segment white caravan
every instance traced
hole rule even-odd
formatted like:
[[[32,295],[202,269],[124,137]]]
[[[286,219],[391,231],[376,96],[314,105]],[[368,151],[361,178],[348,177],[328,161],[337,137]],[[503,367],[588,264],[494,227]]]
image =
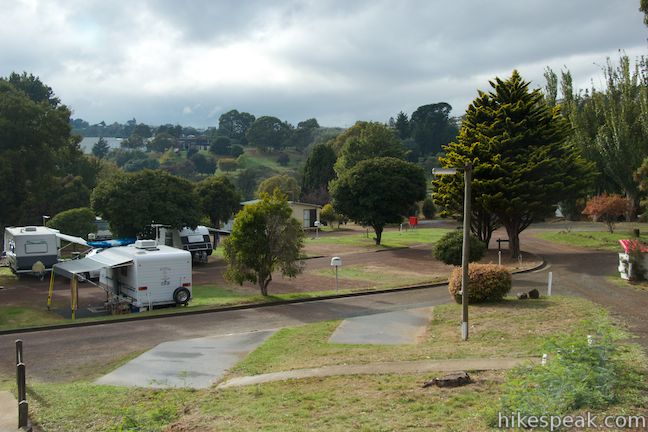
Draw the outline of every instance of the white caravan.
[[[57,236],[58,231],[42,226],[27,226],[23,227],[9,227],[5,229],[4,236],[4,250],[11,270],[15,273],[32,273],[35,264],[40,261],[45,268],[41,270],[49,270],[52,266],[58,262],[58,254],[60,242]]]
[[[187,304],[192,296],[192,279],[191,254],[187,251],[163,245],[159,245],[153,240],[138,240],[132,245],[106,249],[95,255],[83,260],[92,260],[102,263],[99,282],[109,293],[126,300],[136,309],[151,308],[158,305],[179,304]]]
[[[208,263],[208,257],[213,253],[213,245],[208,227],[202,226],[198,226],[193,230],[186,227],[181,230],[174,229],[163,225],[153,225],[155,240],[160,244],[186,250],[190,252],[194,262],[203,263]]]

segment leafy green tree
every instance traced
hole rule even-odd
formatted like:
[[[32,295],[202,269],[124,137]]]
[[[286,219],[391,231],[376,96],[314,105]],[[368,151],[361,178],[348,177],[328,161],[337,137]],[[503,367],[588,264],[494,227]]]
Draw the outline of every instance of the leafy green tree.
[[[149,138],[153,136],[150,126],[147,125],[143,123],[139,123],[134,129],[132,133],[139,136],[143,138]]]
[[[135,134],[131,134],[128,139],[122,140],[120,144],[121,148],[132,149],[139,149],[144,147],[144,141],[142,137],[142,136]]]
[[[267,178],[267,171],[262,167],[254,166],[252,167],[246,168],[239,172],[236,181],[237,188],[245,199],[248,200],[253,198],[259,183],[265,178]]]
[[[147,143],[147,150],[162,153],[176,146],[176,138],[172,135],[167,132],[158,132],[153,139]]]
[[[78,146],[78,140],[72,138],[70,134],[71,129],[69,121],[71,111],[54,96],[51,88],[43,84],[38,78],[25,73],[21,75],[13,74],[7,79],[0,77],[0,227],[10,225],[21,225],[39,222],[49,199],[46,192],[54,177],[62,175],[59,166],[68,165],[66,158],[82,161],[83,156]]]
[[[137,158],[129,159],[121,168],[126,172],[135,172],[140,171],[146,169],[157,169],[161,166],[157,160],[146,157],[139,157]]]
[[[121,236],[134,236],[144,231],[147,225],[154,223],[166,224],[179,229],[185,226],[194,227],[198,225],[200,217],[199,201],[193,186],[189,181],[172,175],[162,170],[144,170],[134,173],[124,174],[102,180],[92,192],[91,201],[92,207],[98,215],[110,222],[112,231]]]
[[[382,233],[385,225],[389,223],[400,223],[413,204],[425,198],[426,194],[426,182],[423,170],[416,165],[396,158],[386,157],[363,160],[344,173],[331,184],[331,193],[335,209],[357,223],[373,227],[376,236],[375,240],[376,244],[380,245]]]
[[[463,167],[468,161],[473,164],[473,211],[470,228],[490,223],[494,218],[506,228],[512,257],[517,258],[520,252],[519,234],[533,222],[552,213],[555,205],[560,199],[582,195],[591,178],[591,166],[584,161],[576,148],[566,142],[570,128],[558,109],[552,109],[546,105],[542,93],[538,90],[528,91],[529,83],[524,81],[516,70],[508,80],[496,78],[489,93],[480,92],[477,98],[469,105],[457,141],[445,146],[446,156],[439,159],[444,167]],[[443,207],[460,212],[463,195],[463,176],[439,176],[434,182],[437,188],[435,197]]]
[[[194,165],[196,169],[199,173],[208,174],[213,174],[217,168],[215,160],[211,156],[207,156],[201,153],[196,153],[189,158]]]
[[[305,120],[298,123],[297,126],[300,129],[317,129],[320,127],[318,122],[315,118],[311,118],[306,120]]]
[[[211,141],[209,149],[210,152],[216,155],[229,155],[231,150],[231,144],[232,142],[230,138],[225,136],[215,136]]]
[[[54,108],[62,107],[60,99],[56,97],[51,87],[44,84],[39,77],[24,72],[20,74],[12,72],[9,77],[3,80],[7,81],[15,88],[24,92],[30,100],[36,103],[40,103],[43,102]]]
[[[60,212],[47,222],[47,226],[58,230],[65,234],[86,238],[89,233],[96,232],[96,227],[94,223],[95,219],[94,212],[89,208],[83,207],[81,208],[74,208]]]
[[[240,208],[241,197],[234,185],[226,176],[211,176],[196,185],[196,192],[199,197],[201,209],[203,213],[209,216],[212,227],[220,227],[220,224],[228,221]]]
[[[433,219],[435,215],[436,211],[436,207],[435,207],[433,199],[430,197],[426,197],[422,205],[422,212],[425,218],[429,220]]]
[[[228,279],[242,285],[245,281],[258,284],[262,295],[268,296],[268,286],[272,279],[272,273],[279,270],[283,276],[293,278],[302,272],[304,264],[301,258],[304,234],[300,223],[292,217],[292,211],[283,195],[277,191],[272,196],[263,194],[259,203],[245,206],[237,215],[234,221],[231,235],[224,241],[224,255],[228,264],[228,268],[225,275]]]
[[[219,116],[219,134],[231,138],[241,141],[245,140],[246,133],[255,120],[255,116],[245,112],[239,112],[236,110],[231,110]]]
[[[411,134],[418,146],[422,156],[430,154],[435,154],[441,151],[442,146],[454,140],[457,134],[457,127],[449,116],[452,109],[451,105],[444,102],[420,106],[417,110],[412,113],[409,123]]]
[[[66,176],[54,178],[48,189],[50,198],[47,209],[47,214],[57,214],[62,211],[74,208],[79,208],[88,207],[90,200],[90,189],[85,185],[81,176],[75,176],[71,174]]]
[[[381,123],[374,122],[362,123],[358,134],[350,136],[344,143],[334,167],[338,177],[345,171],[350,169],[358,163],[367,159],[381,157],[391,157],[404,159],[406,151],[402,144],[391,129]]]
[[[257,194],[260,196],[263,194],[272,194],[276,188],[278,189],[292,201],[296,201],[300,195],[300,188],[298,183],[295,178],[288,175],[283,174],[273,176],[266,179],[261,182],[257,190]]]
[[[244,154],[244,150],[242,146],[238,145],[232,145],[230,150],[230,154],[233,158],[237,158],[241,155]]]
[[[334,166],[337,158],[331,146],[324,144],[318,144],[313,147],[305,163],[302,179],[302,199],[307,202],[318,204],[323,204],[329,201],[328,186],[329,182],[336,177]]]
[[[290,137],[292,127],[288,124],[275,117],[267,116],[262,116],[255,120],[246,132],[246,138],[249,144],[262,150],[272,149],[277,150],[285,147],[287,141]]]
[[[333,208],[332,204],[328,203],[321,208],[320,215],[320,221],[326,224],[332,226],[333,222],[338,222],[338,227],[339,229],[340,218]]]
[[[289,164],[290,160],[290,156],[286,153],[285,152],[281,152],[277,157],[277,163],[282,166],[285,167]]]
[[[640,0],[640,11],[644,13],[644,23],[647,27],[648,25],[648,0]]]
[[[98,141],[93,145],[92,150],[92,154],[96,157],[100,159],[104,158],[107,156],[110,149],[109,145],[103,137],[100,137]]]

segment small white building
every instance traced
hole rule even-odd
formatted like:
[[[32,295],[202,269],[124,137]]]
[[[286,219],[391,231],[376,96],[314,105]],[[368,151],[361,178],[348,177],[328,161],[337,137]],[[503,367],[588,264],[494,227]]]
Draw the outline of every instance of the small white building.
[[[322,206],[316,204],[312,204],[293,201],[287,201],[292,210],[292,217],[298,220],[304,229],[316,229],[315,221],[319,221]],[[233,218],[223,225],[222,229],[225,231],[231,232],[233,222]],[[258,199],[241,202],[241,206],[251,205],[259,202],[259,199]]]

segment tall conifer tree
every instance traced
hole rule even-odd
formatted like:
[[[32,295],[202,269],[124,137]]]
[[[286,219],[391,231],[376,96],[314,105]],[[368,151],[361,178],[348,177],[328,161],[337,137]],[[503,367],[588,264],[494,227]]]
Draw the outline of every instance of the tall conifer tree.
[[[529,91],[529,82],[525,82],[515,70],[508,80],[497,79],[490,83],[492,90],[488,93],[481,92],[468,108],[457,141],[445,147],[446,157],[440,159],[443,167],[460,167],[471,161],[473,165],[473,203],[472,228],[485,225],[490,226],[489,238],[493,228],[500,222],[506,229],[509,237],[512,257],[518,257],[520,252],[519,234],[533,222],[550,214],[558,201],[580,195],[590,180],[591,166],[584,161],[576,149],[565,142],[569,132],[568,124],[560,114],[558,108],[549,108],[539,90]],[[436,200],[447,208],[459,210],[463,197],[463,182],[461,176],[438,177],[435,181],[437,188]]]

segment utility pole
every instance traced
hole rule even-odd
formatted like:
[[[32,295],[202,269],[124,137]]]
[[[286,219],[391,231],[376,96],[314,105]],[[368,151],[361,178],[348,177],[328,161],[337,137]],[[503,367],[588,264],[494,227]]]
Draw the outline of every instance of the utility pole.
[[[468,269],[469,263],[470,234],[471,212],[471,187],[472,165],[469,161],[464,168],[464,182],[465,186],[464,203],[463,236],[462,259],[462,340],[467,341],[469,336],[468,315],[469,291],[468,285],[469,279],[469,273]]]

